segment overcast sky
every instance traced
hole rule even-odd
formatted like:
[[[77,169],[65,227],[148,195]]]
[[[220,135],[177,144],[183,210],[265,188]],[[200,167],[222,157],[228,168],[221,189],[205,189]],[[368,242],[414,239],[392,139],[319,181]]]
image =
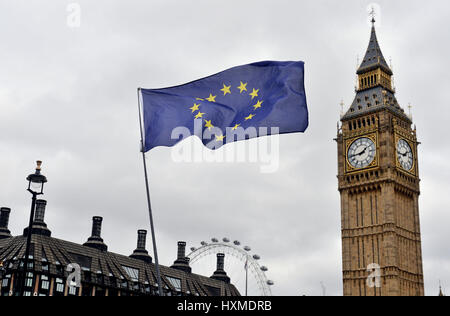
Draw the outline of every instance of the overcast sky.
[[[269,267],[268,277],[274,281],[273,293],[277,295],[322,295],[321,281],[329,295],[342,295],[339,193],[337,189],[336,124],[339,119],[341,98],[347,106],[353,101],[357,55],[362,57],[368,44],[370,29],[367,20],[367,1],[290,1],[284,0],[230,1],[155,1],[76,1],[81,7],[81,25],[75,28],[67,26],[67,1],[2,0],[0,5],[0,206],[11,206],[10,230],[17,236],[27,224],[30,202],[25,179],[33,170],[37,159],[44,160],[43,172],[48,178],[45,195],[48,202],[46,221],[55,237],[81,243],[90,236],[92,215],[104,216],[102,236],[111,251],[127,255],[136,248],[136,229],[149,228],[139,137],[136,87],[156,88],[184,83],[234,66],[262,60],[305,60],[306,89],[310,116],[310,126],[306,133],[280,136],[280,168],[276,173],[262,174],[255,163],[176,163],[171,160],[171,148],[157,148],[148,153],[150,184],[161,264],[170,265],[176,257],[176,241],[185,239],[190,247],[212,237],[237,239],[250,246],[262,257],[261,263]],[[421,184],[420,209],[426,295],[437,295],[439,278],[450,295],[450,229],[450,163],[450,142],[448,138],[450,45],[448,41],[450,10],[448,1],[397,1],[378,1],[382,11],[377,33],[384,56],[393,60],[398,101],[406,109],[411,102],[414,122],[418,129]]]

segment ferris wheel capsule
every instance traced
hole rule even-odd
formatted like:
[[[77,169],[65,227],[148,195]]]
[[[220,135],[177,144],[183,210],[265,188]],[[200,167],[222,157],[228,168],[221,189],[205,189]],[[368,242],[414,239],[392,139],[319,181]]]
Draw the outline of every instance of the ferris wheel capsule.
[[[226,238],[223,238],[223,242],[227,243],[230,242],[230,239]]]
[[[191,247],[190,249],[192,252],[196,250],[196,248],[195,247]]]
[[[238,240],[235,240],[233,243],[238,246],[241,244]]]
[[[249,251],[251,251],[251,248],[249,246],[245,246],[243,249],[248,252]]]
[[[204,240],[203,242],[202,240],[201,245],[204,246],[208,245]]]
[[[253,254],[253,259],[258,260],[260,259],[260,256],[255,254],[254,256]]]
[[[272,280],[268,280],[267,283],[270,287],[271,286],[275,284],[274,283]]]
[[[260,267],[261,271],[265,272],[269,270],[268,269],[266,266],[262,266]]]
[[[218,239],[217,238],[213,238],[210,240],[214,243],[217,243],[218,241]]]

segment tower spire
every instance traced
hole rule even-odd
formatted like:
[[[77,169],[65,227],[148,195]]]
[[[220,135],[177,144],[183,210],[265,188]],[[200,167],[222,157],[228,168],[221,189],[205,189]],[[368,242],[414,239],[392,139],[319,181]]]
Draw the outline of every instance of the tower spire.
[[[362,62],[357,71],[358,75],[375,69],[379,67],[383,70],[389,75],[392,76],[393,74],[383,55],[379,44],[377,38],[375,26],[375,19],[373,16],[372,23],[371,34],[369,44]]]
[[[442,290],[441,282],[439,279],[439,296],[445,296]]]

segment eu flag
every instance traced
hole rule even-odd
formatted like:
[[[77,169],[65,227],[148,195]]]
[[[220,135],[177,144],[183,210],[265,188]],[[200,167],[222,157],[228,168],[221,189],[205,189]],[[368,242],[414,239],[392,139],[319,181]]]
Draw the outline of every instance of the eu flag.
[[[227,143],[239,140],[279,133],[304,132],[308,126],[308,114],[304,84],[304,63],[289,61],[285,62],[265,61],[232,68],[211,76],[178,86],[160,89],[140,89],[142,97],[144,132],[144,152],[148,151],[157,146],[173,146],[183,139],[191,135],[197,135],[208,148],[216,149]]]

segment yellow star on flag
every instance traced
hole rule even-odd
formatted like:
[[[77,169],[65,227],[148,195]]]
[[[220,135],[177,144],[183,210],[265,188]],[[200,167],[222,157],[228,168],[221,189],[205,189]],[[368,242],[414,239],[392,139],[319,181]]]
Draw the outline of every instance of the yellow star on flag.
[[[223,141],[226,136],[224,135],[219,135],[221,136],[216,135],[216,141]]]
[[[209,128],[207,129],[209,130],[214,127],[211,122],[211,120],[207,121],[209,120],[205,120],[205,128]]]
[[[231,85],[229,86],[225,86],[227,85],[223,84],[223,88],[221,90],[224,94],[225,97],[227,94],[231,94],[230,87],[231,89]]]
[[[191,111],[192,109],[192,113],[193,113],[198,110],[199,110],[199,108],[200,104],[195,104],[194,102],[194,106],[190,107]]]
[[[258,101],[257,104],[253,105],[254,109],[255,110],[259,108],[261,108],[263,101]]]
[[[199,111],[195,117],[195,119],[202,118],[205,113],[200,112]]]
[[[249,94],[252,96],[252,100],[256,97],[258,96],[259,89],[257,90],[253,89],[252,93]]]
[[[210,96],[207,98],[206,99],[207,101],[212,102],[217,102],[215,100],[216,96],[213,96],[211,93]]]
[[[256,115],[250,114],[249,116],[245,118],[246,122],[248,120],[250,120]]]
[[[231,129],[233,130],[237,130],[237,128],[241,125],[239,124],[235,124],[235,126]]]
[[[244,84],[241,80],[240,85],[238,88],[240,91],[241,94],[243,91],[247,91],[247,87],[246,89],[247,83]]]

